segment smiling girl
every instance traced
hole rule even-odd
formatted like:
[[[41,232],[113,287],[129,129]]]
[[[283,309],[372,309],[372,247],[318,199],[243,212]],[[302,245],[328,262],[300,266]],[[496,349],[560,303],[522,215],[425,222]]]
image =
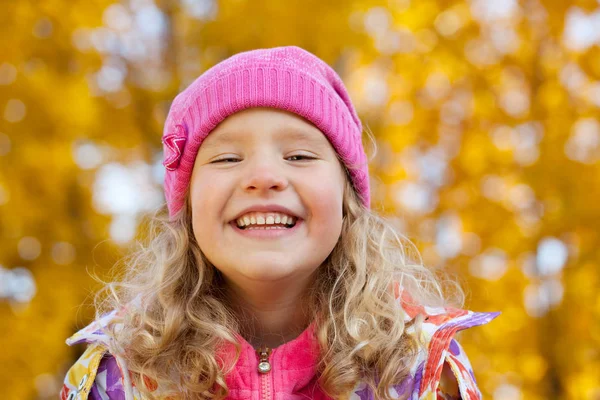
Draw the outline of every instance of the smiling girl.
[[[148,245],[127,258],[122,279],[108,284],[102,301],[98,298],[98,319],[66,341],[70,344],[88,342],[88,348],[66,375],[61,398],[124,399],[374,399],[428,399],[449,398],[477,399],[481,397],[468,359],[454,336],[458,331],[491,321],[499,313],[479,313],[460,309],[464,298],[459,286],[453,282],[455,298],[446,297],[439,276],[407,256],[408,244],[389,222],[370,209],[368,164],[362,143],[362,124],[339,76],[323,61],[303,49],[293,46],[240,52],[208,70],[173,100],[163,134],[166,204],[152,220]]]

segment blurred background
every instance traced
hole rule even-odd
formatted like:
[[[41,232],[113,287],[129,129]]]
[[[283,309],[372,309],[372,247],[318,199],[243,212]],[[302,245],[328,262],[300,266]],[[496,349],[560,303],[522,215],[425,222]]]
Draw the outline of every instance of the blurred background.
[[[377,137],[378,152],[371,162],[373,208],[388,216],[418,247],[426,264],[459,274],[468,293],[466,308],[478,311],[503,311],[491,324],[462,332],[462,342],[469,355],[484,397],[496,400],[539,399],[600,399],[600,308],[599,283],[600,170],[600,0],[474,0],[466,1],[406,0],[373,1],[263,0],[139,0],[35,1],[3,1],[0,22],[0,329],[0,389],[2,399],[56,399],[66,370],[84,349],[65,345],[65,339],[92,319],[91,296],[99,287],[89,273],[106,278],[110,268],[139,237],[142,217],[164,203],[161,129],[173,97],[207,68],[235,53],[255,48],[298,44],[333,65],[346,84],[365,126]]]

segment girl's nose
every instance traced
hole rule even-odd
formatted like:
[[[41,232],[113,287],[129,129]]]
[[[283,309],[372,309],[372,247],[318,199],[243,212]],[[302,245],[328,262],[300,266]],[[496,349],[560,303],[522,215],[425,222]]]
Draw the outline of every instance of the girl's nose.
[[[248,171],[242,183],[244,191],[257,191],[265,193],[271,190],[282,191],[287,187],[288,181],[281,166],[272,161],[267,158],[263,158],[263,159],[248,165]]]

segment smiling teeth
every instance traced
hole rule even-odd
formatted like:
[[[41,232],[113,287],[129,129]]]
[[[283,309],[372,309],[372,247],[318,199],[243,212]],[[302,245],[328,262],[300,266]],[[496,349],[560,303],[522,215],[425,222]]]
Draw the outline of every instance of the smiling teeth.
[[[267,214],[261,213],[254,213],[251,215],[246,215],[236,220],[237,226],[241,228],[246,228],[255,225],[267,225],[282,224],[287,227],[291,227],[295,225],[297,218],[283,214],[271,213]],[[272,227],[265,227],[260,229],[280,229],[281,227],[274,226]]]

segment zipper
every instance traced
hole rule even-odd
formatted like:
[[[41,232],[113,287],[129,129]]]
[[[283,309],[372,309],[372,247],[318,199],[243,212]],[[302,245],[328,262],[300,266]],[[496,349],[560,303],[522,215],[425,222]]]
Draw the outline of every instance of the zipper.
[[[258,371],[260,375],[261,387],[261,400],[270,400],[272,396],[271,378],[269,373],[271,370],[271,364],[269,360],[269,356],[271,355],[271,349],[263,345],[262,347],[256,350],[258,358]]]

